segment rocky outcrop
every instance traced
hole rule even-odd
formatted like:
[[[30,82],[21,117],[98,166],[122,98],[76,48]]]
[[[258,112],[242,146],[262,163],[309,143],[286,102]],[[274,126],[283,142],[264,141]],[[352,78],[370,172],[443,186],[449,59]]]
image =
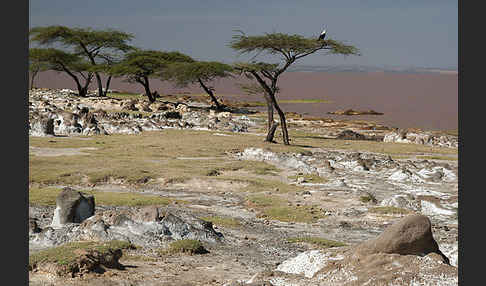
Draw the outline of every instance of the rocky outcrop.
[[[29,135],[32,136],[47,136],[51,135],[51,136],[55,135],[54,130],[54,120],[51,118],[42,117],[38,117],[30,120],[29,131]]]
[[[154,206],[150,206],[136,209],[99,210],[93,215],[81,222],[67,222],[63,224],[55,224],[56,216],[59,216],[57,208],[54,212],[53,223],[57,227],[49,226],[45,227],[39,232],[30,231],[29,236],[29,242],[34,247],[41,248],[62,245],[69,242],[81,240],[92,241],[107,241],[116,240],[127,241],[145,247],[163,247],[173,240],[186,239],[193,239],[211,243],[216,243],[221,242],[224,238],[222,234],[214,230],[212,223],[205,221],[186,213],[170,211]]]
[[[404,255],[413,255],[424,256],[430,253],[435,253],[441,256],[445,263],[449,265],[449,260],[439,249],[439,247],[432,234],[430,218],[418,214],[405,217],[388,228],[376,238],[365,242],[356,247],[355,255],[360,256],[379,253],[397,254]]]
[[[439,135],[424,131],[414,130],[399,129],[386,134],[385,133],[383,140],[385,142],[410,143],[420,144],[424,145],[437,146],[445,147],[458,148],[458,137],[450,135]]]
[[[65,135],[69,136],[80,135],[136,134],[145,131],[156,131],[165,128],[191,128],[237,132],[247,132],[250,121],[246,115],[241,121],[239,117],[233,117],[230,112],[211,113],[202,109],[195,109],[184,103],[158,102],[150,103],[143,99],[135,99],[117,100],[109,98],[91,97],[82,98],[75,95],[76,93],[57,90],[35,89],[29,92],[29,136]]]
[[[54,216],[51,225],[52,227],[57,228],[61,227],[67,223],[80,223],[86,219],[94,215],[95,205],[94,197],[67,187],[66,186],[56,198],[56,208],[54,212]]]
[[[367,140],[368,138],[366,136],[359,133],[355,132],[351,130],[344,130],[336,136],[336,139],[347,140]]]
[[[323,250],[312,250],[303,252],[295,257],[286,260],[279,264],[277,268],[272,271],[261,272],[254,275],[249,281],[237,283],[233,285],[457,285],[457,268],[449,265],[448,259],[439,249],[437,243],[432,236],[430,219],[421,215],[411,215],[400,220],[386,229],[382,234],[375,238],[355,246],[334,248]]]

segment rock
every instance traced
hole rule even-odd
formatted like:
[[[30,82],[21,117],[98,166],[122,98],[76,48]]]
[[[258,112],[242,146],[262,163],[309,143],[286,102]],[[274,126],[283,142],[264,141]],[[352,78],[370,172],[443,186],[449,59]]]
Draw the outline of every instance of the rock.
[[[358,133],[351,130],[345,130],[343,131],[337,135],[336,139],[347,140],[366,140],[366,136]]]
[[[458,146],[458,137],[449,135],[439,135],[419,130],[398,129],[384,135],[383,142],[387,142],[410,143],[437,146],[457,148]]]
[[[164,113],[164,116],[168,119],[180,119],[182,118],[181,114],[177,111],[168,111]]]
[[[415,211],[420,211],[421,207],[420,201],[416,199],[413,195],[407,194],[399,194],[385,199],[380,202],[380,206],[385,206],[396,207],[405,209],[409,209]]]
[[[375,253],[358,256],[353,255],[353,248],[342,247],[323,250],[312,250],[301,253],[296,257],[285,260],[274,271],[258,276],[263,281],[267,280],[273,284],[269,285],[395,285],[457,285],[457,268],[443,263],[442,257],[436,253],[430,253],[424,257],[413,255],[402,255],[394,253]]]
[[[84,220],[94,215],[95,205],[94,197],[75,190],[66,186],[56,198],[56,207],[51,225],[53,228],[60,227],[67,223],[80,223]]]
[[[229,112],[221,112],[217,114],[216,117],[220,120],[224,119],[222,118],[227,119],[231,119],[232,117],[231,113]]]
[[[186,217],[184,220],[180,217],[176,216],[171,213],[167,213],[164,217],[160,222],[162,224],[168,229],[169,235],[171,235],[173,239],[193,239],[210,242],[216,242],[221,240],[222,234],[215,231],[211,222],[202,220],[194,217]]]
[[[133,111],[138,111],[138,108],[134,105],[138,102],[135,100],[129,100],[131,101],[126,101],[122,103],[121,108],[122,110]]]
[[[156,206],[148,206],[144,207],[139,211],[137,219],[141,221],[149,222],[156,221],[160,221],[159,210]]]
[[[119,260],[123,254],[121,249],[118,248],[114,249],[109,249],[105,251],[101,251],[93,249],[77,249],[73,251],[76,256],[70,264],[64,264],[48,262],[41,262],[38,264],[33,266],[33,270],[45,272],[53,274],[59,277],[77,277],[87,273],[93,272],[102,273],[104,272],[106,268],[122,269],[123,267],[119,262]]]
[[[41,117],[30,122],[29,135],[32,136],[42,136],[55,135],[54,130],[54,120],[51,118],[47,118]]]
[[[358,111],[351,109],[347,109],[349,110],[340,110],[332,112],[327,112],[328,114],[343,115],[383,115],[384,113],[373,111],[375,110],[362,111]]]
[[[437,243],[433,237],[429,218],[423,215],[418,214],[405,217],[389,227],[381,234],[377,238],[366,241],[360,244],[356,248],[356,254],[363,255],[367,255],[377,253],[382,253],[406,255],[413,255],[424,256],[430,253],[436,253],[441,256],[446,264],[449,264],[449,259],[440,251]]]
[[[39,233],[43,230],[42,229],[38,227],[37,220],[38,219],[33,218],[29,218],[29,234],[34,233]]]

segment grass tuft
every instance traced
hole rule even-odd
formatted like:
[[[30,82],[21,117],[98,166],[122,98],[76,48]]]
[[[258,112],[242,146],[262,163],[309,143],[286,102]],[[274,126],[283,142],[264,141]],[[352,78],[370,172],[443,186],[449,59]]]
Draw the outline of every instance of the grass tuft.
[[[287,239],[288,242],[293,243],[308,243],[316,246],[320,248],[324,248],[339,247],[346,246],[346,244],[341,242],[326,239],[318,237],[292,237]]]
[[[43,250],[40,251],[29,256],[29,269],[33,269],[37,264],[50,262],[51,263],[55,263],[59,265],[67,265],[75,261],[77,258],[76,250],[95,250],[102,253],[105,253],[119,249],[132,249],[136,247],[128,241],[113,240],[108,242],[95,242],[91,241],[87,242],[72,242],[59,246]]]
[[[178,253],[194,255],[192,254],[204,254],[209,253],[204,247],[202,243],[200,241],[191,239],[183,239],[181,240],[177,240],[169,244],[168,248],[159,250],[159,255],[170,254],[174,254]]]
[[[174,200],[158,196],[150,195],[146,195],[135,193],[108,192],[85,190],[80,190],[80,191],[94,196],[96,205],[117,206],[135,206],[158,205],[167,205],[176,200]],[[54,206],[56,205],[56,199],[58,195],[62,190],[57,188],[29,188],[29,204],[35,205]],[[177,200],[178,203],[184,203],[184,201]]]

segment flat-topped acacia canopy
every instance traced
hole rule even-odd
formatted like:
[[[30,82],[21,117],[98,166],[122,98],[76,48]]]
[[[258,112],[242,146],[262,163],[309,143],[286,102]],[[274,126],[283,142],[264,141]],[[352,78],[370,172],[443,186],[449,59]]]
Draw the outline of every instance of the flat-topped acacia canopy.
[[[292,35],[281,33],[267,33],[263,35],[251,36],[247,36],[244,32],[238,31],[241,33],[233,36],[229,46],[242,54],[249,53],[255,53],[255,57],[262,53],[280,56],[283,62],[279,64],[273,64],[262,62],[256,62],[238,63],[234,64],[235,70],[250,77],[255,79],[262,88],[264,92],[263,94],[267,103],[268,117],[268,133],[265,141],[273,142],[273,135],[276,129],[276,126],[273,121],[273,108],[275,108],[279,114],[284,144],[289,145],[289,141],[284,112],[280,108],[276,99],[278,77],[292,64],[297,60],[321,50],[325,50],[329,54],[355,55],[359,55],[358,49],[351,45],[347,45],[342,42],[334,40],[330,38],[326,40],[323,39],[309,38],[296,34]]]

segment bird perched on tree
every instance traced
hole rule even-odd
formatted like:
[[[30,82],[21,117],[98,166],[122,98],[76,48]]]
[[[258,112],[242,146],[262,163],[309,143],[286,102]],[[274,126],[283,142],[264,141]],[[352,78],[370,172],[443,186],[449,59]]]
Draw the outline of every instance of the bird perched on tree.
[[[318,40],[323,40],[324,39],[326,34],[326,30],[324,29],[321,33],[318,38]]]

